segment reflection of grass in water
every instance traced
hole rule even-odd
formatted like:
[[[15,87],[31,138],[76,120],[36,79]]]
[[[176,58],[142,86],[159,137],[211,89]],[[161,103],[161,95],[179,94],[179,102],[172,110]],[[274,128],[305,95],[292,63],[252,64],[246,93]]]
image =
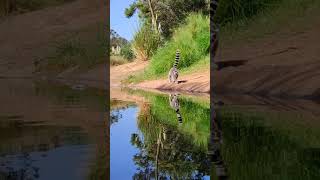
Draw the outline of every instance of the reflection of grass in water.
[[[130,106],[136,105],[135,104],[134,102],[130,102],[118,100],[110,100],[110,105],[111,111],[117,109],[121,109],[128,108]]]
[[[50,83],[43,81],[39,81],[34,83],[35,85],[35,90],[37,95],[47,96],[49,98],[54,102],[62,104],[64,103],[67,104],[76,104],[82,102],[84,102],[91,107],[95,108],[102,111],[105,111],[106,105],[106,94],[105,90],[101,90],[93,88],[87,88],[83,90],[75,90],[70,87],[66,85]]]
[[[223,139],[223,144],[222,153],[228,167],[229,174],[236,179],[294,179],[320,179],[319,150],[311,149],[315,147],[319,147],[320,142],[319,138],[320,134],[317,127],[302,126],[299,122],[304,120],[302,118],[285,115],[260,113],[255,113],[236,110],[224,109],[218,111],[218,118],[222,121]],[[312,157],[311,151],[319,156]]]
[[[195,144],[205,148],[207,147],[210,130],[210,108],[209,101],[198,100],[193,98],[184,98],[183,96],[179,96],[180,107],[180,111],[183,121],[182,125],[178,128],[182,133],[191,135]],[[159,122],[173,126],[178,126],[178,122],[176,112],[170,107],[169,103],[169,99],[168,95],[161,95],[153,93],[146,92],[140,91],[130,91],[133,93],[138,93],[146,97],[150,103],[151,113]]]
[[[152,105],[150,104],[143,104],[139,113],[138,120],[138,126],[143,135],[143,139],[138,134],[133,134],[130,142],[142,151],[134,156],[135,163],[141,168],[145,170],[151,167],[155,167],[156,161],[158,160],[160,176],[164,174],[171,177],[175,177],[179,179],[195,179],[196,175],[195,171],[198,172],[200,176],[209,175],[209,169],[207,161],[206,149],[199,146],[192,141],[192,136],[189,134],[179,132],[176,126],[168,124],[160,120],[153,114]],[[156,173],[147,171],[145,172],[135,174],[135,177],[140,177],[139,180],[146,176],[146,174],[154,175]],[[159,147],[161,150],[157,151]],[[150,163],[146,163],[147,160]]]

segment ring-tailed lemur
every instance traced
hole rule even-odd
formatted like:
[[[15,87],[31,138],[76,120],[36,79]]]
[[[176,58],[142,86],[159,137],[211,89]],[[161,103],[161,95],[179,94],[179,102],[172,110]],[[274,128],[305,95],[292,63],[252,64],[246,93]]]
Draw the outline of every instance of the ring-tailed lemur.
[[[177,67],[180,59],[180,52],[178,49],[176,52],[175,61],[173,66],[170,70],[168,76],[169,82],[172,83],[178,83],[178,71]]]
[[[181,124],[183,120],[182,121],[182,117],[180,113],[180,105],[178,97],[178,94],[170,94],[169,97],[169,102],[171,107],[175,110],[179,124]]]

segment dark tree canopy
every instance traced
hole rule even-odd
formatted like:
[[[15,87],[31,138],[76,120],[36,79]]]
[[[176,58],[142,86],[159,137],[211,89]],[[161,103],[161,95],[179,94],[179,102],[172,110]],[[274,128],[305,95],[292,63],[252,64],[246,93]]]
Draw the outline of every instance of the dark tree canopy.
[[[115,30],[111,29],[110,32],[110,42],[111,46],[121,46],[121,47],[129,43],[128,40],[127,40],[119,35]]]

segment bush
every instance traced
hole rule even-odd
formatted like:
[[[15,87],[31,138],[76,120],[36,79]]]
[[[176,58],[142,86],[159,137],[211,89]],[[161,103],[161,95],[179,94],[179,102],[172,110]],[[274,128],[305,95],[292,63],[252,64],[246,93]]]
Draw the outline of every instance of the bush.
[[[42,58],[44,59],[41,70],[45,71],[49,70],[58,72],[73,67],[77,66],[82,69],[87,69],[99,64],[105,63],[106,53],[106,49],[109,45],[109,41],[106,41],[107,38],[103,28],[103,24],[99,23],[98,22],[97,26],[91,26],[80,31],[76,33],[73,33],[63,39],[56,42],[52,48],[50,45],[51,51],[47,56]]]
[[[221,0],[219,4],[219,5],[217,13],[216,18],[219,23],[224,24],[242,20],[245,20],[259,13],[259,11],[273,7],[283,0]]]
[[[147,74],[152,76],[167,73],[172,66],[174,62],[176,50],[179,49],[181,53],[181,58],[178,67],[180,69],[187,68],[199,61],[209,54],[210,41],[209,18],[206,16],[199,14],[191,14],[187,19],[186,24],[181,26],[174,32],[173,37],[170,41],[166,43],[164,47],[160,48],[151,59],[150,65],[146,72]]]
[[[147,24],[143,24],[140,29],[134,36],[132,47],[135,55],[137,59],[145,61],[149,59],[155,52],[157,49],[161,44],[161,39],[160,35],[155,32],[151,29],[151,25]]]
[[[75,0],[1,0],[0,5],[0,16],[5,16],[12,13],[18,13],[16,14],[23,13],[33,11],[40,9],[46,8],[47,7],[61,5],[61,4],[73,1]]]
[[[126,59],[121,56],[110,56],[110,65],[113,66],[121,65],[129,62],[128,61],[127,59]]]
[[[120,55],[127,59],[128,61],[132,61],[135,57],[135,56],[130,43],[129,43],[125,45],[121,48],[121,50]]]

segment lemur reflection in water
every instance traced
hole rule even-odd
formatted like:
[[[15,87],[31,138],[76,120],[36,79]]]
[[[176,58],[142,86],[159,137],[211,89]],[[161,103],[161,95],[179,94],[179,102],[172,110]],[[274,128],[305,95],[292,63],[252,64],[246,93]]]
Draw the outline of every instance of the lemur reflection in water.
[[[221,153],[222,137],[222,133],[221,122],[217,117],[215,109],[212,106],[210,107],[214,109],[211,112],[210,138],[208,154],[210,159],[213,164],[216,171],[217,178],[223,180],[228,179],[226,166],[223,161]]]
[[[180,105],[178,97],[179,95],[176,93],[172,94],[170,94],[169,97],[169,102],[171,107],[175,110],[179,124],[179,125],[182,124],[182,120],[183,122],[180,112]]]

